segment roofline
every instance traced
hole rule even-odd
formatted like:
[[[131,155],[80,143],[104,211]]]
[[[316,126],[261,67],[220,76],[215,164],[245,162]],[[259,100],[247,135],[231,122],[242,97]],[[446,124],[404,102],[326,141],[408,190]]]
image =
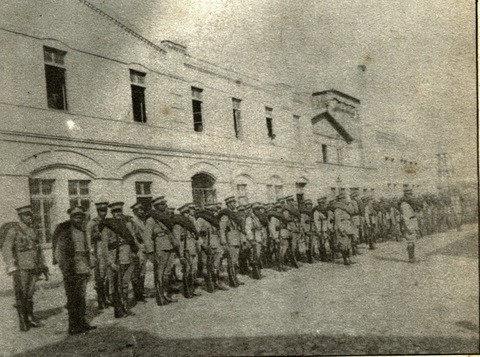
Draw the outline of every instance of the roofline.
[[[314,121],[319,122],[315,119],[319,119],[320,117],[324,117],[345,140],[348,144],[349,144],[355,140],[338,121],[327,111],[324,111],[314,116],[311,120],[312,124],[315,124]]]
[[[340,96],[348,99],[353,101],[357,103],[360,103],[360,100],[354,97],[340,91],[333,89],[329,89],[331,90],[326,90],[318,92],[315,92],[311,95],[313,96],[330,93],[336,94]]]

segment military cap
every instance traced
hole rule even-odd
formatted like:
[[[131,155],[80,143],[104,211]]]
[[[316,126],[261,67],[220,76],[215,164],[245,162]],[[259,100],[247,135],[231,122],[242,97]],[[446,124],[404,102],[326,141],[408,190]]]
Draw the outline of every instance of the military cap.
[[[82,207],[78,206],[74,206],[76,207],[69,208],[67,211],[67,213],[71,216],[69,217],[82,216],[82,218],[85,214],[85,213]]]
[[[290,196],[286,196],[284,199],[288,201],[289,200],[295,200],[293,195],[288,195]]]
[[[246,205],[239,205],[237,208],[238,211],[244,211],[246,207],[244,206]]]
[[[167,211],[170,212],[174,212],[175,211],[175,207],[167,207]]]
[[[103,210],[108,209],[109,202],[105,201],[100,201],[102,202],[96,202],[95,205],[97,210]]]
[[[285,203],[286,201],[286,197],[282,197],[284,198],[278,198],[277,201],[279,203]]]
[[[221,209],[222,208],[222,204],[223,203],[219,202],[217,203],[216,204],[216,208]]]
[[[259,202],[255,202],[251,204],[251,208],[254,209],[261,208],[262,206],[263,205]]]
[[[274,208],[282,208],[283,207],[280,201],[278,201],[274,204]]]
[[[408,194],[409,193],[413,193],[413,190],[410,188],[405,188],[403,192]]]
[[[307,199],[302,202],[306,205],[309,204],[313,204],[311,199]]]
[[[187,203],[178,208],[178,211],[181,213],[187,212],[189,211],[191,207],[191,203]]]
[[[190,203],[189,204],[189,208],[192,209],[197,209],[198,208],[196,204],[192,202]]]
[[[245,209],[251,209],[252,208],[252,204],[246,204],[244,205]]]
[[[319,198],[318,197],[317,202],[326,202],[327,200],[327,196],[323,196]]]
[[[137,202],[133,204],[130,208],[133,210],[140,208],[144,208],[143,207],[142,203],[137,201]]]
[[[352,199],[354,197],[358,197],[359,195],[358,191],[353,191],[351,194]]]
[[[345,196],[347,196],[345,192],[340,192],[337,197],[337,199],[343,199],[347,197]]]
[[[31,205],[28,205],[24,206],[16,208],[17,214],[23,214],[32,213],[32,209]]]
[[[225,203],[236,202],[236,200],[235,196],[231,196],[224,199]]]
[[[108,206],[112,212],[116,210],[122,210],[124,205],[124,202],[118,201],[119,202],[114,202],[109,204]]]
[[[164,196],[158,196],[160,197],[156,197],[152,202],[153,207],[154,206],[160,204],[166,204],[167,202]]]

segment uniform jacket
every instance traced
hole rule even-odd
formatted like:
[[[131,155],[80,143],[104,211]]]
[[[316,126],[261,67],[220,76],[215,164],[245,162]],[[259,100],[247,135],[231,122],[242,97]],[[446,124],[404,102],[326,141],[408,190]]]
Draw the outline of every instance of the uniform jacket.
[[[59,224],[55,230],[53,239],[56,242],[53,254],[61,270],[64,275],[83,274],[90,274],[92,265],[91,247],[85,230],[74,227],[71,221],[66,221]],[[75,239],[78,239],[78,245],[75,244]]]
[[[37,269],[45,265],[45,260],[37,237],[33,228],[29,227],[22,222],[12,222],[5,234],[5,238],[2,249],[3,256],[8,273],[18,269],[23,270],[28,270]]]
[[[406,200],[402,200],[400,204],[400,206],[401,220],[405,229],[405,232],[407,236],[415,235],[415,234],[418,229],[418,223],[416,215],[416,213],[413,208],[411,204],[407,201]]]
[[[180,242],[175,239],[173,234],[171,230],[173,226],[169,228],[167,220],[162,220],[151,217],[149,217],[146,222],[145,234],[146,238],[145,243],[146,253],[158,252],[164,250],[168,251],[174,249],[174,245],[179,246]],[[163,213],[157,213],[159,214],[157,218],[161,218],[164,216],[167,218]]]
[[[320,211],[320,209],[316,208],[313,211],[313,220],[317,233],[326,233],[327,229],[327,224],[326,220],[327,218],[325,214]]]
[[[173,217],[173,225],[172,232],[174,237],[176,241],[180,242],[180,251],[182,256],[185,248],[191,256],[197,255],[200,247],[201,241],[198,240],[198,233],[194,222],[188,217],[187,217],[180,214]]]
[[[219,212],[217,217],[219,218],[219,225],[220,239],[226,241],[229,246],[240,246],[242,239],[242,234],[243,228],[241,218],[234,212],[228,209],[224,209]]]
[[[108,251],[107,258],[107,265],[116,264],[131,264],[133,256],[138,250],[138,247],[132,234],[133,229],[131,221],[112,219],[107,219],[102,222],[99,228],[102,236],[102,240],[107,244]],[[117,259],[117,248],[118,250],[118,262]]]
[[[282,213],[276,212],[269,212],[268,216],[269,218],[269,231],[271,236],[274,240],[285,239],[290,239],[290,233],[287,226],[289,222],[285,218]]]
[[[102,236],[99,230],[99,225],[102,220],[98,217],[95,217],[88,222],[86,226],[86,231],[88,244],[92,247],[92,253],[96,264],[102,274],[105,271],[107,264],[108,247],[106,242],[102,240]]]
[[[252,213],[252,214],[248,215],[245,220],[245,225],[246,237],[249,242],[254,241],[260,243],[262,242],[262,226],[260,222],[260,221],[256,215]]]
[[[196,213],[196,224],[199,234],[202,239],[204,244],[213,248],[217,248],[221,246],[226,244],[225,240],[221,241],[219,231],[219,222],[217,218],[209,211],[204,210]]]

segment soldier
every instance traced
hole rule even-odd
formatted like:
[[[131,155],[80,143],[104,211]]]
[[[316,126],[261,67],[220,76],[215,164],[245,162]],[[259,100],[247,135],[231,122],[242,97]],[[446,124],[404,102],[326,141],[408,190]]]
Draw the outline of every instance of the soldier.
[[[203,264],[203,272],[202,272],[207,289],[208,292],[213,292],[214,289],[221,290],[230,290],[220,281],[220,263],[225,249],[227,249],[226,241],[221,241],[219,233],[219,222],[215,215],[218,205],[219,204],[212,204],[206,205],[206,209],[195,212],[192,205],[189,206],[190,214],[195,214],[197,229],[202,240],[205,248],[202,254]]]
[[[113,217],[103,220],[99,225],[99,229],[103,240],[108,248],[107,262],[109,269],[109,278],[112,283],[112,301],[115,309],[114,314],[115,318],[126,317],[126,316],[135,315],[130,309],[128,297],[128,290],[134,269],[132,256],[138,252],[138,247],[132,233],[134,229],[131,221],[127,220],[123,214],[124,202],[115,202],[108,205]]]
[[[246,210],[246,206],[240,203],[237,207],[236,215],[240,218],[240,224],[241,228],[240,233],[240,240],[241,244],[240,246],[238,263],[239,267],[239,273],[243,275],[250,275],[251,273],[248,262],[249,256],[248,258],[249,252],[249,246],[246,235],[245,228]]]
[[[351,195],[351,199],[349,203],[352,215],[353,228],[353,232],[351,246],[351,251],[353,256],[361,255],[358,249],[359,238],[360,232],[360,210],[358,202],[358,192],[354,191]]]
[[[462,206],[460,197],[458,194],[454,194],[451,198],[452,205],[452,209],[454,216],[454,220],[457,231],[461,231],[462,221]]]
[[[54,233],[54,240],[56,243],[54,255],[62,272],[67,301],[68,319],[68,333],[72,335],[82,333],[96,328],[96,326],[89,325],[85,318],[86,314],[86,293],[87,283],[91,274],[92,262],[91,250],[90,242],[84,229],[84,225],[85,213],[81,207],[72,207],[67,212],[70,216],[70,220],[60,223],[57,227]]]
[[[202,295],[198,292],[195,292],[195,279],[197,275],[198,261],[198,253],[200,250],[201,241],[199,239],[194,217],[190,212],[190,203],[187,203],[179,209],[180,214],[174,215],[172,232],[174,237],[177,242],[180,242],[180,259],[183,267],[184,293],[185,297],[189,298]]]
[[[268,223],[268,218],[266,213],[265,206],[258,202],[257,202],[252,205],[253,214],[257,217],[259,222],[261,226],[261,241],[260,246],[261,254],[260,258],[261,268],[264,268],[270,261],[271,255],[269,252],[269,246]]]
[[[318,205],[313,208],[313,221],[315,228],[315,232],[317,236],[318,242],[318,248],[320,260],[324,262],[328,261],[327,253],[326,248],[326,243],[328,235],[327,226],[327,213],[325,204],[327,197],[325,196],[317,200]]]
[[[290,220],[289,229],[291,233],[293,252],[295,259],[293,263],[296,268],[298,264],[297,261],[297,256],[300,261],[305,262],[307,261],[306,250],[306,245],[305,236],[300,221],[301,217],[300,212],[298,205],[294,199],[293,195],[285,196],[284,200],[285,204],[289,211]]]
[[[225,252],[227,258],[231,265],[229,272],[229,283],[231,287],[236,287],[245,284],[238,279],[237,272],[239,261],[239,254],[241,242],[241,235],[243,230],[241,218],[236,213],[236,198],[232,196],[225,199],[225,201],[227,208],[219,211],[217,217],[219,220],[219,232],[221,241],[226,241],[228,248]]]
[[[279,201],[274,205],[274,209],[270,211],[267,215],[269,222],[269,232],[272,239],[278,266],[278,271],[286,271],[288,270],[285,264],[285,259],[290,237],[288,229],[287,230],[288,221],[283,214],[284,207]]]
[[[353,224],[350,207],[349,207],[346,194],[343,192],[339,194],[337,202],[333,205],[335,218],[335,223],[336,243],[337,249],[341,252],[343,259],[345,265],[350,265],[356,263],[351,261],[350,256],[351,236],[353,233]]]
[[[400,201],[400,209],[403,234],[407,242],[407,246],[408,258],[410,263],[415,263],[415,242],[418,229],[418,224],[415,210],[414,209],[415,206],[413,198],[413,193],[411,189],[405,189],[404,192],[404,197]]]
[[[301,229],[303,233],[306,246],[306,251],[307,261],[312,264],[318,255],[317,241],[316,236],[316,228],[313,221],[313,205],[311,199],[306,199],[303,203],[303,208],[300,213],[300,219]]]
[[[152,202],[153,209],[150,213],[150,217],[146,220],[145,243],[146,253],[150,260],[154,262],[154,276],[156,291],[156,301],[159,306],[177,302],[170,294],[169,287],[170,276],[173,266],[173,262],[176,256],[180,257],[180,242],[176,240],[171,231],[173,227],[173,223],[170,216],[166,212],[167,202],[163,196],[155,198]]]
[[[93,249],[94,265],[94,269],[95,289],[97,293],[98,310],[102,310],[106,307],[110,306],[111,302],[109,300],[110,293],[109,290],[109,283],[107,279],[107,262],[106,258],[108,251],[107,245],[102,241],[99,229],[99,223],[105,219],[108,213],[108,202],[104,201],[95,203],[97,212],[97,216],[88,222],[86,228],[87,239],[91,244]]]
[[[39,279],[39,275],[43,273],[48,277],[48,269],[45,264],[45,260],[42,251],[39,240],[33,228],[33,214],[30,206],[24,206],[16,209],[19,218],[19,222],[11,222],[7,223],[0,228],[0,236],[3,240],[2,252],[8,275],[13,276],[13,285],[16,299],[15,306],[18,312],[19,320],[19,327],[21,331],[28,331],[30,327],[39,327],[44,326],[33,316],[33,297],[35,289],[35,283]]]
[[[328,241],[330,250],[331,260],[333,262],[335,262],[337,251],[336,237],[335,224],[335,218],[334,209],[335,199],[331,197],[327,204],[326,208],[327,214],[327,223]]]
[[[366,240],[370,250],[376,249],[375,244],[375,240],[376,218],[376,214],[373,207],[373,201],[372,203],[373,198],[369,196],[365,198],[364,211],[365,230]]]
[[[134,215],[131,219],[133,231],[133,235],[139,248],[134,264],[134,269],[132,279],[133,291],[136,302],[146,302],[145,297],[145,282],[147,258],[146,254],[145,243],[148,237],[146,235],[146,226],[147,216],[145,208],[141,202],[137,202],[130,207]]]
[[[255,204],[246,205],[245,231],[246,233],[247,246],[247,250],[248,260],[252,269],[252,279],[260,279],[261,277],[260,258],[262,254],[262,226],[257,216],[253,212],[253,206],[257,209],[259,206],[256,202]]]

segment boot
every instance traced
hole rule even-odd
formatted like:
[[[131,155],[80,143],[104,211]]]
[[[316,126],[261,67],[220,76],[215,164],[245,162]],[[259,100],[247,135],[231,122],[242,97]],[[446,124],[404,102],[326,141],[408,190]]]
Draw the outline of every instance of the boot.
[[[245,283],[240,281],[238,278],[237,267],[235,267],[233,268],[234,272],[234,276],[235,282],[237,286],[244,285],[245,285]]]
[[[45,325],[42,323],[36,318],[35,317],[33,313],[33,301],[28,301],[27,304],[27,318],[29,326],[32,327],[36,328],[37,327],[42,327]]]
[[[376,248],[375,244],[373,239],[370,239],[369,242],[369,249],[371,250],[375,250]]]
[[[97,296],[98,310],[102,310],[106,307],[105,304],[105,294],[102,288],[100,287],[96,287],[95,289],[97,293]]]
[[[350,265],[350,263],[349,258],[347,254],[347,250],[342,250],[342,254],[343,262],[344,265]]]
[[[210,274],[204,274],[204,279],[206,287],[207,292],[209,293],[213,293],[215,289],[216,282],[216,278],[213,276],[208,275]]]
[[[20,331],[24,331],[24,332],[29,330],[31,325],[30,324],[28,320],[27,313],[27,309],[20,303],[22,302],[17,301],[16,305],[17,313],[18,311],[19,323],[19,327]]]
[[[414,243],[409,243],[407,244],[407,248],[409,263],[415,263],[415,247]]]
[[[231,264],[227,264],[227,268],[228,276],[229,286],[233,288],[237,288],[239,286],[238,282],[238,278],[236,276],[236,272],[235,267],[233,263],[229,263]]]
[[[224,291],[228,291],[230,289],[224,285],[223,284],[220,279],[220,275],[218,269],[214,274],[213,285],[215,289]]]
[[[78,320],[77,316],[74,316],[74,313],[69,311],[68,314],[69,314],[68,319],[68,333],[69,335],[73,335],[80,334],[85,332],[87,331],[83,328]]]
[[[162,282],[156,282],[155,287],[155,297],[157,306],[161,306],[168,305],[169,302],[165,299],[163,287],[164,286],[160,283]]]
[[[172,297],[172,295],[168,286],[164,284],[165,288],[163,291],[163,296],[164,300],[168,303],[174,303],[178,302],[178,300]]]

